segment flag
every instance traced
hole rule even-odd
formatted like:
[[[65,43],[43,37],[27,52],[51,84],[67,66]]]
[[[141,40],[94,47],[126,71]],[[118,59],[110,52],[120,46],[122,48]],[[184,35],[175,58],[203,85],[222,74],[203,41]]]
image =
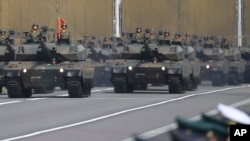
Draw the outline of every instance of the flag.
[[[64,22],[64,20],[62,18],[58,17],[57,24],[58,28],[57,31],[58,29],[57,34],[57,38],[60,39],[60,36],[61,26]]]

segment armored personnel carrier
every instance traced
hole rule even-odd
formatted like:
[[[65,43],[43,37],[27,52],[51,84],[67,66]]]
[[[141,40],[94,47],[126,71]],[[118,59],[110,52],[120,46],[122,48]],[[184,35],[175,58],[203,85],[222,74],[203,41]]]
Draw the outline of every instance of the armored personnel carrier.
[[[228,84],[231,85],[235,85],[240,84],[244,82],[244,75],[245,71],[246,61],[242,59],[240,50],[238,49],[240,48],[232,47],[231,48],[225,49],[224,50],[225,59],[227,59],[229,64],[228,65]]]
[[[87,61],[87,50],[82,46],[77,46],[69,44],[68,45],[69,41],[59,40],[58,44],[45,42],[43,41],[44,37],[39,37],[36,42],[30,42],[27,44],[20,45],[16,53],[16,61],[9,62],[9,63],[4,69],[4,76],[9,98],[27,97],[31,97],[33,92],[32,91],[34,88],[35,93],[49,93],[53,91],[56,86],[67,89],[70,97],[85,97],[90,96],[91,92],[90,91],[93,86],[92,83],[94,69],[91,63],[91,61]]]

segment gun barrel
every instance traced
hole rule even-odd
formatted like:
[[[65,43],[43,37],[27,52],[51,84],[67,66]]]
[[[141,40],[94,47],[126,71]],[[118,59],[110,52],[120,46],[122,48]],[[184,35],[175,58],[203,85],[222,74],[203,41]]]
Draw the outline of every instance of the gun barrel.
[[[43,40],[42,38],[38,38],[40,45],[40,49],[41,47],[42,52],[49,54],[50,52],[47,46]]]

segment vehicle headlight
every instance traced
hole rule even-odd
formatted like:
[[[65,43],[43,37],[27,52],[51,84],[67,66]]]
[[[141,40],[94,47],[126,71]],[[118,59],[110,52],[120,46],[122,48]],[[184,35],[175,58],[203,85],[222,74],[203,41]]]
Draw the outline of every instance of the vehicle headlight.
[[[162,71],[165,71],[166,69],[163,65],[161,68]]]
[[[206,65],[206,69],[209,69],[210,67],[210,65]]]
[[[59,70],[60,73],[63,73],[64,71],[63,67],[62,69],[61,67]]]
[[[26,73],[27,71],[26,67],[24,70],[23,68],[23,73]]]
[[[129,71],[132,71],[133,69],[132,65],[131,67],[130,65],[128,68]]]

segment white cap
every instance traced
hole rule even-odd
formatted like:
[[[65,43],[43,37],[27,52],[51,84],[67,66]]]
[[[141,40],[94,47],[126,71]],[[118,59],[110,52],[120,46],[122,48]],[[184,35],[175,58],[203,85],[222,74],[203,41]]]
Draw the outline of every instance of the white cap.
[[[241,124],[250,125],[250,116],[244,112],[234,107],[230,106],[220,103],[219,105],[218,103],[218,107],[217,107],[219,111],[224,117],[229,119],[230,120],[234,121]]]

